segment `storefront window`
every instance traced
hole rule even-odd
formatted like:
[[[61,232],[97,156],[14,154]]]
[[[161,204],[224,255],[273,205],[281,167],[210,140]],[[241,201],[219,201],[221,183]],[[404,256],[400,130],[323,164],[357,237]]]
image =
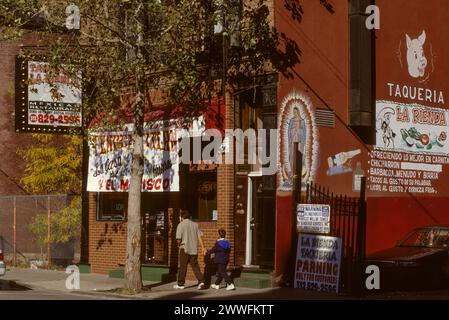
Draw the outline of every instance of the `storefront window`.
[[[198,219],[202,219],[209,220],[213,219],[213,211],[217,209],[217,190],[216,180],[207,179],[203,179],[199,178],[197,181],[197,190],[198,196],[197,194],[198,204]]]
[[[101,192],[97,194],[97,220],[125,220],[127,207],[128,193],[109,193]]]
[[[200,166],[192,166],[188,175],[189,187],[186,193],[186,207],[192,215],[193,219],[202,220],[214,220],[214,213],[217,209],[217,177],[216,170],[206,171],[202,171]]]

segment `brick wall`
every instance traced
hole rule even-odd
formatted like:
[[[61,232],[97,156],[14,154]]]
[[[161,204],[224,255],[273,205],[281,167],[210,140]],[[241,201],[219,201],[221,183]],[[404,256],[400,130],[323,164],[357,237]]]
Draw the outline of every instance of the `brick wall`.
[[[217,174],[218,214],[218,227],[226,230],[228,239],[234,247],[234,207],[235,169],[235,165],[231,164],[224,164],[219,166]],[[230,91],[227,91],[225,100],[226,106],[225,112],[226,114],[226,129],[235,129],[234,116],[234,103],[233,96]],[[232,251],[229,265],[234,265],[234,254]],[[232,142],[229,147],[229,151],[232,155],[234,152],[234,147]]]
[[[19,43],[0,41],[0,153],[2,156],[0,166],[0,195],[15,195],[26,194],[20,186],[20,180],[22,176],[24,168],[24,162],[21,157],[17,155],[17,149],[26,147],[32,143],[32,139],[30,134],[18,133],[15,132],[15,101],[14,97],[15,85],[15,58],[19,51]],[[30,45],[34,43],[33,37],[26,37],[22,44]]]
[[[235,172],[233,164],[223,164],[218,166],[217,173],[217,198],[218,220],[217,222],[200,222],[199,225],[204,234],[204,242],[206,249],[210,249],[214,244],[218,237],[218,229],[225,229],[227,234],[227,238],[231,243],[233,249],[234,245],[234,202]],[[225,111],[226,129],[234,129],[234,106],[233,95],[228,91],[225,98],[226,107]],[[190,267],[189,266],[187,275],[187,279],[192,280],[196,280]],[[200,255],[199,260],[202,271],[204,270],[204,257]],[[232,249],[229,265],[234,266],[234,252]],[[231,143],[229,151],[233,153],[233,146]]]
[[[108,271],[118,268],[118,263],[125,263],[126,253],[126,236],[127,232],[126,227],[126,223],[113,221],[97,221],[96,216],[96,193],[89,193],[89,261],[93,273],[108,273]]]
[[[94,273],[108,273],[109,271],[117,268],[119,264],[125,263],[126,253],[126,222],[96,221],[96,193],[89,193],[89,262]],[[178,248],[175,237],[176,229],[179,219],[178,212],[172,208],[168,208],[169,228],[168,232],[169,236],[168,245],[169,260],[168,262],[172,272],[176,272],[178,267]],[[218,237],[218,229],[221,222],[197,222],[203,234],[203,239],[206,249],[211,249]],[[194,274],[189,266],[187,276],[187,280],[195,280]],[[204,258],[202,254],[199,254],[199,261],[202,272],[204,270]]]

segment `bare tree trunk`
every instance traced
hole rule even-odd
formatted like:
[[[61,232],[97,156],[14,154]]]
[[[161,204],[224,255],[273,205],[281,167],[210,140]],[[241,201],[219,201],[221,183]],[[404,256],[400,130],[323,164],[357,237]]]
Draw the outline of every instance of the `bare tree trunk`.
[[[137,101],[135,105],[134,116],[135,130],[133,136],[134,145],[128,200],[127,238],[127,256],[125,270],[125,288],[136,292],[142,290],[141,261],[141,187],[144,168],[143,135],[144,94],[143,94],[145,86],[138,75],[138,84]]]
[[[141,186],[144,167],[143,135],[145,96],[145,79],[142,66],[145,62],[142,52],[142,45],[144,32],[142,23],[143,19],[140,19],[143,10],[139,9],[134,13],[137,21],[138,35],[136,54],[137,59],[136,74],[136,102],[134,106],[134,125],[135,125],[133,137],[134,146],[128,200],[127,240],[127,256],[125,268],[125,289],[135,292],[139,292],[142,288],[141,261]]]
[[[136,292],[142,290],[141,261],[141,184],[143,172],[143,138],[139,133],[140,130],[135,130],[133,137],[134,145],[131,176],[128,199],[127,239],[127,256],[125,270],[125,288]]]

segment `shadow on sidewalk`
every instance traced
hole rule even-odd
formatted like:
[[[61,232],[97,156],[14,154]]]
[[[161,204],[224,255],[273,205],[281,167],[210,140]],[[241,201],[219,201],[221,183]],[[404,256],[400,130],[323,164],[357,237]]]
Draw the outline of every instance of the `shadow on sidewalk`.
[[[3,291],[27,291],[32,290],[32,289],[23,285],[21,285],[12,280],[0,280],[0,290]]]
[[[171,283],[175,284],[177,282],[157,282],[149,285],[145,285],[143,286],[143,290],[147,290],[152,291],[150,290],[156,288],[160,287],[163,287],[171,284]],[[184,287],[187,289],[194,288],[197,286],[195,285],[190,285],[192,286],[188,286]],[[172,287],[171,285],[170,288]]]
[[[334,300],[351,299],[347,297],[323,294],[318,294],[313,292],[297,290],[298,289],[278,288],[274,288],[270,290],[265,290],[262,292],[245,292],[239,293],[238,290],[228,293],[213,291],[217,294],[213,296],[209,295],[213,289],[193,291],[177,291],[172,293],[168,293],[165,295],[153,299],[158,300],[181,300],[194,298],[198,298],[204,300]]]

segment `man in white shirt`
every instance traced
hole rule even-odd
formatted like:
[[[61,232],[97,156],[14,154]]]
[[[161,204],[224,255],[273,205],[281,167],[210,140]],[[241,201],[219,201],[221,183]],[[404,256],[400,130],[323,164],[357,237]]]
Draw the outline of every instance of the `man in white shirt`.
[[[184,210],[181,213],[181,217],[182,221],[177,225],[176,238],[178,240],[179,252],[179,271],[177,284],[173,287],[176,289],[184,289],[185,279],[187,271],[187,265],[190,264],[198,281],[198,289],[204,289],[204,275],[201,273],[198,262],[198,240],[200,243],[203,255],[206,252],[202,238],[202,233],[198,226],[198,224],[190,220],[190,215],[188,211]]]

